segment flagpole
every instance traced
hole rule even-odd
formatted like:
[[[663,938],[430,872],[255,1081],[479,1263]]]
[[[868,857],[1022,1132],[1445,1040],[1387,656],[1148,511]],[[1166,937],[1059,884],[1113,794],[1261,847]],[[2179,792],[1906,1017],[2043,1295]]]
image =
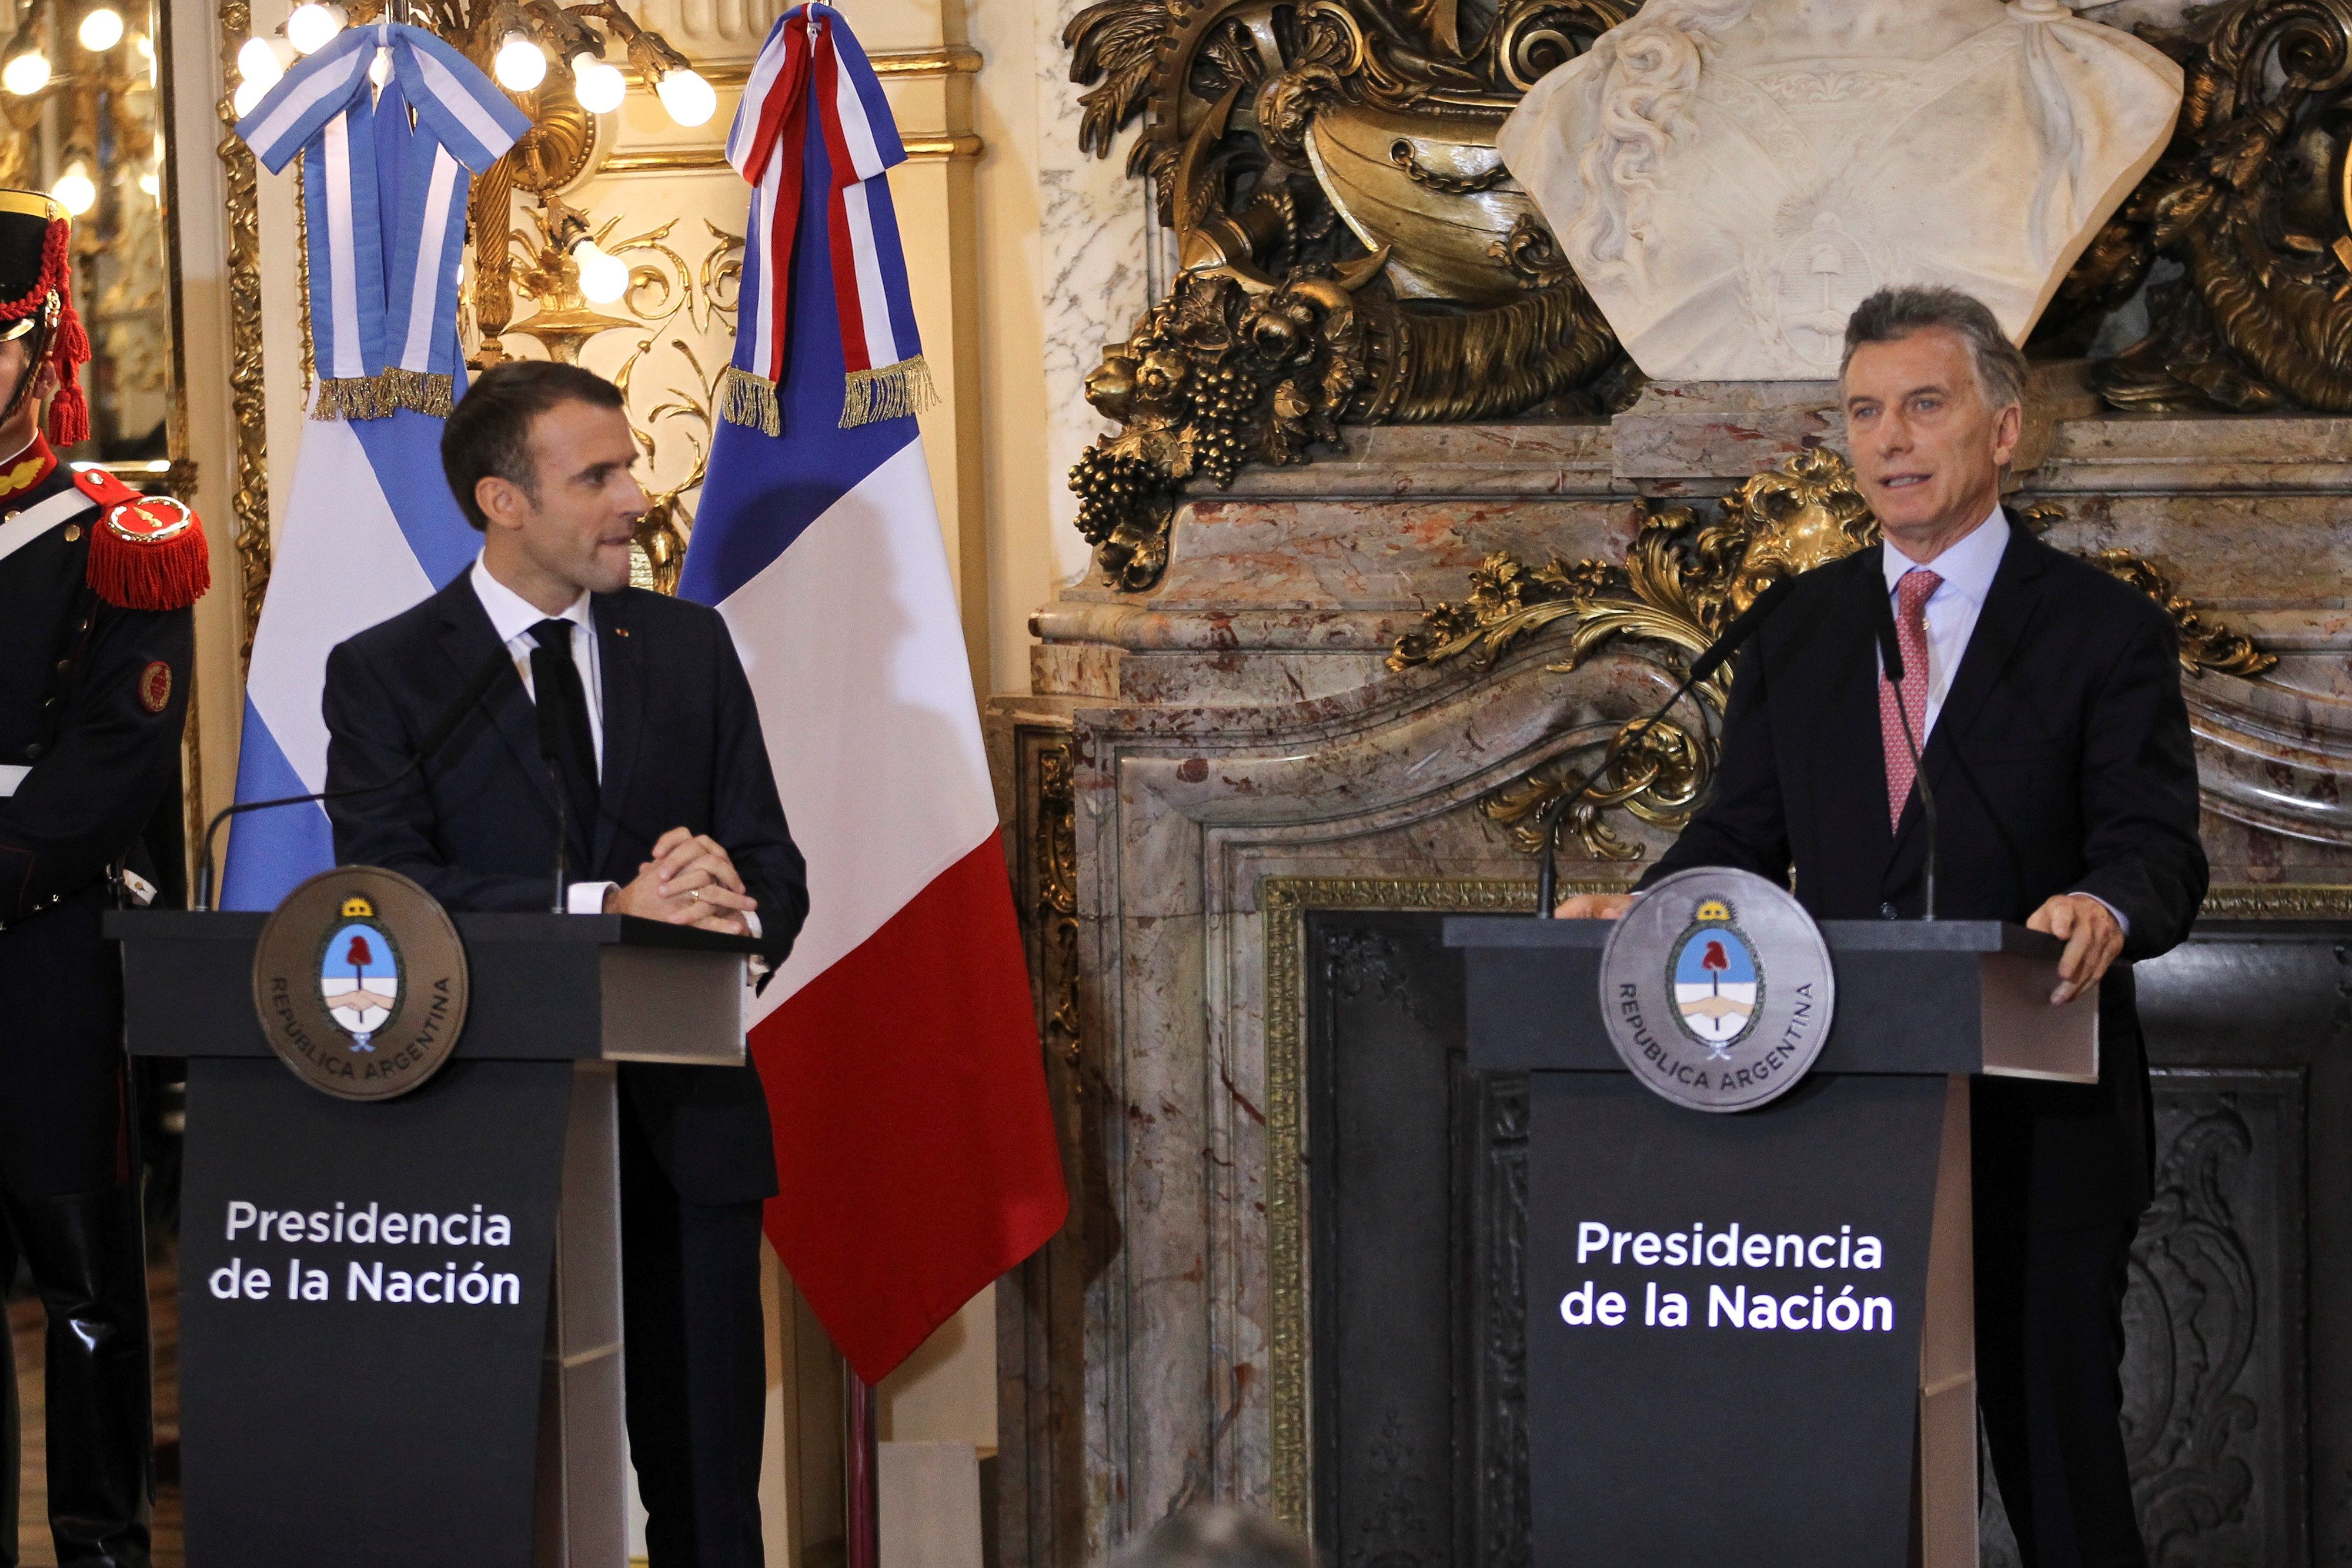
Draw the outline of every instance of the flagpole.
[[[848,1407],[845,1479],[847,1496],[845,1527],[847,1538],[846,1568],[878,1568],[878,1455],[877,1392],[852,1370],[845,1370]]]

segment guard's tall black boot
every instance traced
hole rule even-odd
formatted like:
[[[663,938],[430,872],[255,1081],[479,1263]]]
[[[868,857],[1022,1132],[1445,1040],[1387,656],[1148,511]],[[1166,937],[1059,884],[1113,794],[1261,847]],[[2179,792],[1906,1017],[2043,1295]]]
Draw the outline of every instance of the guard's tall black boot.
[[[151,1379],[143,1239],[136,1186],[125,1186],[59,1197],[7,1198],[8,1216],[47,1313],[45,1387],[48,1511],[60,1568],[149,1568],[152,1482]]]

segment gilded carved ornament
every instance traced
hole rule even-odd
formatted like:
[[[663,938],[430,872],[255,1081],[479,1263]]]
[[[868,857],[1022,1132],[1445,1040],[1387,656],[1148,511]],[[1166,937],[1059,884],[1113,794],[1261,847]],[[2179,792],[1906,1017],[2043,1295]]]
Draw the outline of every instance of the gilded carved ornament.
[[[1528,80],[1630,12],[1613,0],[1509,5],[1469,36],[1450,0],[1414,8],[1409,35],[1370,0],[1320,0],[1303,7],[1236,0],[1173,6],[1107,0],[1078,15],[1066,33],[1086,93],[1081,144],[1103,153],[1122,124],[1145,117],[1129,168],[1154,177],[1163,221],[1176,230],[1180,271],[1171,292],[1088,378],[1088,401],[1125,429],[1095,444],[1072,472],[1082,534],[1097,546],[1108,581],[1138,591],[1159,580],[1178,487],[1199,479],[1222,487],[1248,462],[1304,463],[1313,444],[1336,442],[1340,423],[1454,422],[1505,416],[1589,386],[1618,360],[1615,342],[1582,290],[1531,235],[1532,206],[1500,168],[1493,135]]]
[[[2183,65],[2187,92],[2172,146],[2075,266],[2037,338],[2061,349],[2081,341],[2148,280],[2159,257],[2178,264],[2180,275],[2147,286],[2149,333],[2094,371],[2094,385],[2117,408],[2352,411],[2352,192],[2346,158],[2352,126],[2352,0],[2236,0],[2192,14],[2180,28],[2140,27],[2141,36]]]
[[[1520,640],[1557,625],[1566,646],[1551,672],[1572,672],[1603,646],[1623,637],[1644,646],[1673,678],[1769,586],[1878,542],[1879,532],[1844,458],[1831,450],[1799,452],[1722,499],[1717,516],[1704,519],[1688,506],[1650,509],[1622,565],[1590,559],[1530,568],[1508,554],[1492,555],[1473,571],[1467,599],[1439,603],[1397,643],[1387,662],[1396,671],[1461,658],[1484,670]],[[1678,830],[1705,798],[1717,760],[1715,735],[1726,708],[1732,673],[1728,667],[1695,689],[1706,726],[1696,730],[1665,719],[1643,733],[1591,795],[1558,815],[1590,776],[1569,756],[1556,757],[1480,799],[1477,809],[1527,853],[1538,854],[1565,829],[1575,833],[1593,860],[1627,861],[1643,852],[1611,830],[1605,815],[1618,809],[1655,826]],[[2108,549],[2084,557],[2165,607],[2179,631],[2181,666],[2195,678],[2210,671],[2253,679],[2277,664],[2242,635],[2207,622],[2155,566],[2128,550]],[[2021,518],[2036,531],[2063,518],[2058,507],[2042,504],[2020,507]]]

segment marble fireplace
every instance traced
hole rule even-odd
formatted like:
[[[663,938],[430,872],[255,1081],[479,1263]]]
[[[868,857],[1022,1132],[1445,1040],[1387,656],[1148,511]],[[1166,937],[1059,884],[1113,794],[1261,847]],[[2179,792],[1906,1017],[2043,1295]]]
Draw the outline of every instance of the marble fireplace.
[[[1067,1231],[1000,1288],[1000,1561],[1078,1565],[1190,1500],[1234,1497],[1309,1527],[1341,1566],[1523,1562],[1527,1477],[1514,1380],[1513,1084],[1465,1073],[1439,914],[1534,906],[1525,804],[1672,687],[1671,638],[1565,614],[1429,657],[1470,619],[1423,621],[1439,604],[1510,601],[1513,567],[1628,560],[1645,528],[1678,506],[1704,525],[1759,474],[1828,473],[1840,432],[1822,384],[1654,385],[1614,418],[1346,429],[1343,449],[1182,497],[1159,581],[1137,592],[1089,580],[1036,612],[1033,695],[996,700],[989,725],[1075,1202]],[[2163,1196],[2142,1235],[2133,1300],[2132,1441],[2144,1518],[2158,1561],[2296,1563],[2352,1552],[2352,1343],[2325,1331],[2352,1276],[2352,1232],[2330,1202],[2352,1169],[2352,612],[2346,605],[2352,418],[2105,413],[2060,366],[2039,372],[2015,506],[2049,541],[2076,552],[2125,551],[2184,627],[2215,886],[2196,941],[2141,977],[2158,1075]],[[1562,834],[1564,879],[1622,880],[1672,836],[1670,779]],[[2006,1551],[1999,1518],[1989,1521],[1987,1562]]]

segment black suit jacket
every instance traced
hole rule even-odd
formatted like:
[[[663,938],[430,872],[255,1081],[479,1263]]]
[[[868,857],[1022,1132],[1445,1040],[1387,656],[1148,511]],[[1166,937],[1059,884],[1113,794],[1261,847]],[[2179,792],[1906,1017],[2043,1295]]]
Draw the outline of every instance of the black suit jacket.
[[[2185,937],[2207,889],[2196,773],[2171,621],[2156,603],[2093,566],[2039,543],[2012,519],[2010,540],[1922,758],[1940,811],[1939,916],[2024,921],[2053,894],[2094,894],[2129,918],[2125,948],[2101,986],[2101,1079],[2095,1086],[1980,1079],[1973,1094],[1979,1223],[2040,1229],[2128,1221],[2150,1198],[2153,1137],[2146,1061],[2128,964],[2165,953]],[[1808,572],[1740,659],[1729,702],[1715,793],[1643,882],[1694,865],[1731,865],[1792,884],[1801,902],[1821,920],[1918,915],[1927,840],[1916,791],[1890,831],[1877,693],[1876,629],[1886,592],[1880,546]]]
[[[711,609],[628,588],[592,601],[601,678],[604,745],[601,811],[593,823],[571,822],[571,878],[629,883],[660,833],[680,824],[724,845],[760,908],[762,949],[772,964],[785,958],[808,911],[804,868],[778,799],[753,696],[722,619]],[[510,665],[416,779],[328,805],[340,861],[382,866],[415,879],[452,910],[535,911],[550,907],[556,813],[554,791],[540,756],[535,706]],[[330,737],[327,788],[334,791],[389,779],[405,765],[464,685],[505,651],[465,573],[429,600],[340,644],[329,658],[323,704]],[[777,1191],[766,1100],[754,1070],[628,1063],[620,1068],[621,1091],[682,1198],[703,1205],[765,1198]]]

